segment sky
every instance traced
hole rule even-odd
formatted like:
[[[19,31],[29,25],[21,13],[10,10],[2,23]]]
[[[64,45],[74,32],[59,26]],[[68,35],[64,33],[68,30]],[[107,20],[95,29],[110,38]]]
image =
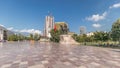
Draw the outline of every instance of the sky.
[[[80,33],[80,26],[82,26],[86,27],[86,31],[89,32],[93,32],[97,30],[102,31],[110,31],[113,23],[118,19],[120,18],[120,0],[0,0],[0,25],[5,27],[10,30],[14,31],[23,32],[35,32],[42,33],[42,32],[44,28],[45,20],[45,16],[47,16],[49,11],[50,12],[51,12],[55,19],[55,22],[67,22],[69,26],[69,29],[71,32]]]

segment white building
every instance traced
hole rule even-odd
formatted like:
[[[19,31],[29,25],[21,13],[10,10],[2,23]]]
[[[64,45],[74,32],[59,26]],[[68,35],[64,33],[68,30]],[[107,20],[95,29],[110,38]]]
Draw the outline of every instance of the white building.
[[[86,34],[88,37],[94,35],[94,33],[92,32],[90,32]]]
[[[0,41],[5,39],[6,31],[6,29],[4,27],[0,26]]]
[[[0,41],[7,40],[7,37],[13,34],[14,34],[14,33],[8,30],[2,26],[0,26]]]
[[[53,28],[54,30],[54,17],[51,15],[47,16],[46,17],[45,22],[44,35],[46,37],[50,38],[51,36],[50,32]]]

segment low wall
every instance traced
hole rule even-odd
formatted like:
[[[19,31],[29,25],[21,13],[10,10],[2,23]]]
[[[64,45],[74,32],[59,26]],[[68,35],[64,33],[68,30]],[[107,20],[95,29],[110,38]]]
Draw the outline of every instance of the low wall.
[[[80,44],[78,43],[73,39],[71,35],[60,35],[60,44]]]

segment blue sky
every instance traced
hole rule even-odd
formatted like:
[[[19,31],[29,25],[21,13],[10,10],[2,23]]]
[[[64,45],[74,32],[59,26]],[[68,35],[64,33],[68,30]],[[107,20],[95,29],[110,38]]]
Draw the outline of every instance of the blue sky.
[[[45,20],[45,16],[48,15],[48,11],[50,11],[55,18],[55,22],[63,22],[63,21],[68,23],[70,30],[70,31],[74,32],[79,33],[80,26],[85,26],[87,30],[87,32],[96,31],[96,30],[109,31],[111,28],[113,22],[120,18],[120,0],[0,0],[0,24],[5,26],[5,27],[15,31],[19,31],[24,32],[28,30],[28,32],[31,30],[35,31],[35,30],[39,31],[43,31]]]

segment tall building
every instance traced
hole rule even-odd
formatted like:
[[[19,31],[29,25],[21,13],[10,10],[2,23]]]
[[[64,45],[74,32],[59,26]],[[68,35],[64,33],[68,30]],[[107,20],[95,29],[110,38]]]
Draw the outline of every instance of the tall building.
[[[81,26],[80,29],[80,34],[86,34],[86,27],[85,26]]]
[[[50,38],[51,37],[50,32],[53,28],[54,30],[54,18],[51,14],[47,16],[46,15],[45,22],[44,35],[46,37]]]

